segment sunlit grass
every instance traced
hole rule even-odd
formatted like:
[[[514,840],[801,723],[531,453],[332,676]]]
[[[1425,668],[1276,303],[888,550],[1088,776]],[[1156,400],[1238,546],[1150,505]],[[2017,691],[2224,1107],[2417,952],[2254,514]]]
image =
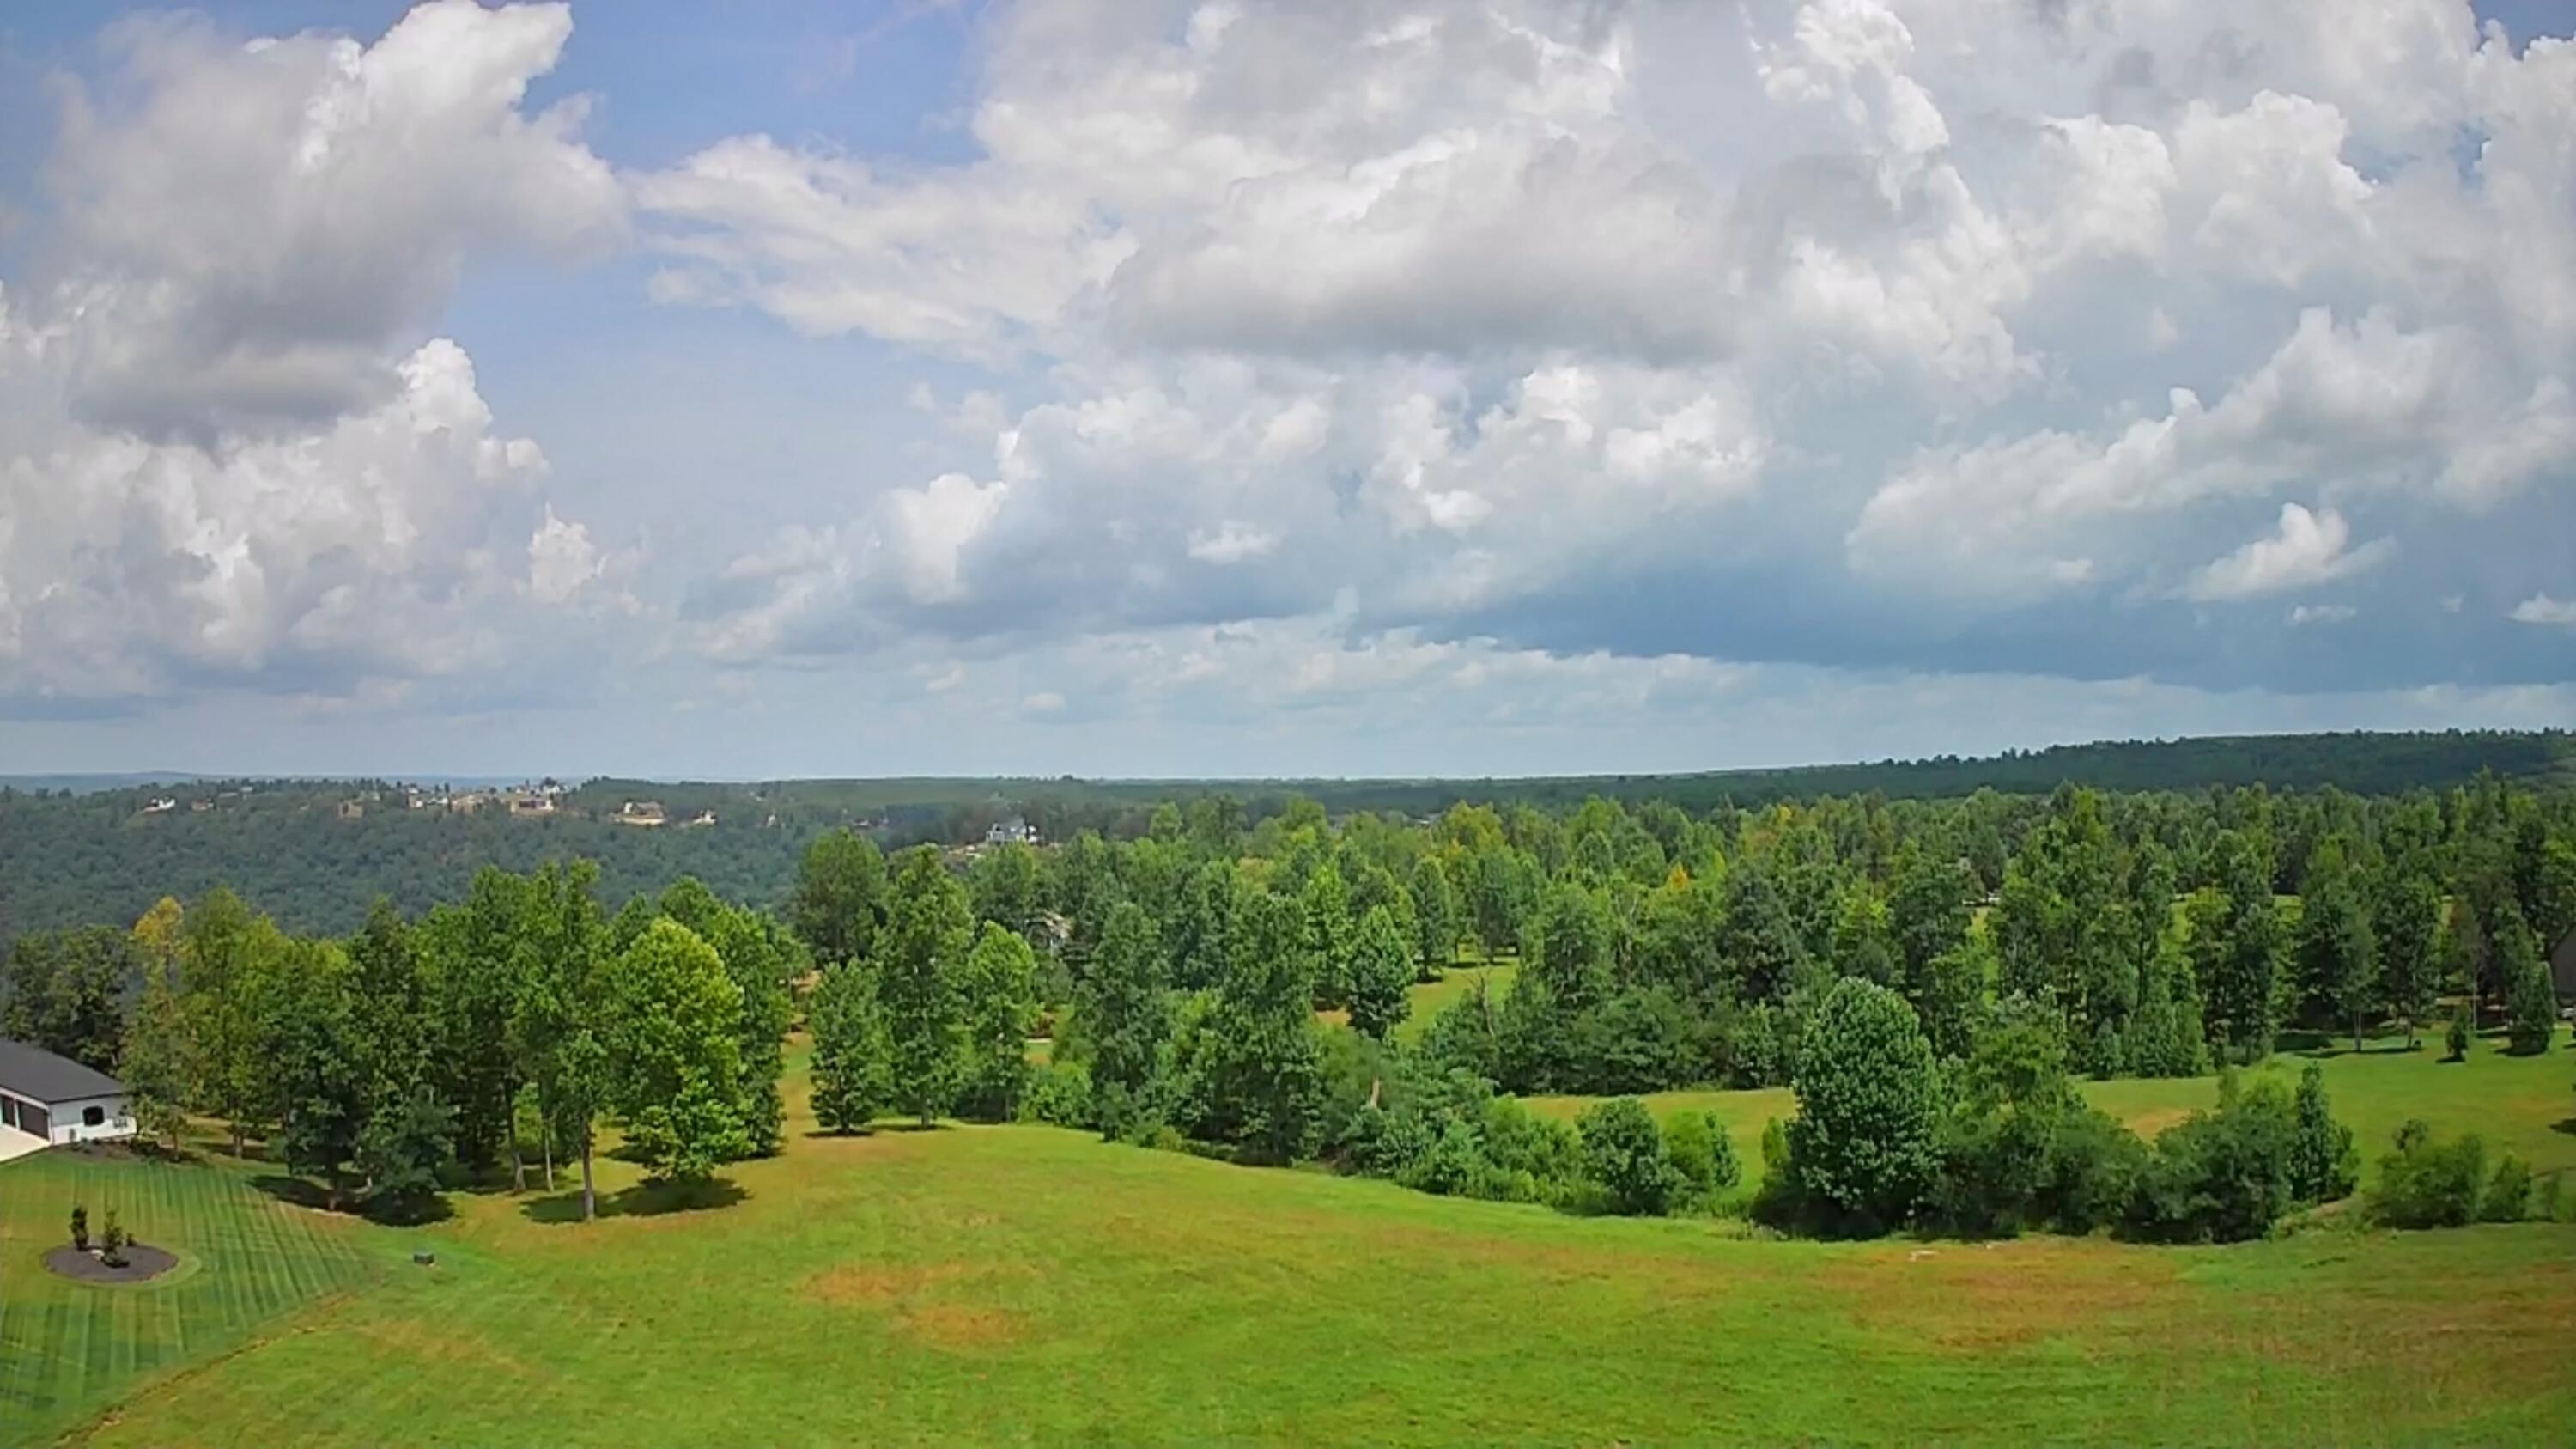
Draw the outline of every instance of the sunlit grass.
[[[82,1371],[76,1393],[99,1443],[606,1443],[1874,1440],[2343,1442],[2393,1437],[2555,1442],[2576,1409],[2576,1227],[2539,1225],[2409,1235],[2323,1235],[2221,1249],[2160,1249],[2097,1241],[1842,1245],[1746,1241],[1712,1221],[1615,1221],[1432,1197],[1369,1181],[1238,1167],[1031,1126],[817,1137],[793,1079],[787,1153],[727,1169],[723,1204],[692,1211],[635,1191],[633,1167],[601,1164],[614,1217],[566,1222],[571,1192],[459,1195],[452,1221],[409,1233],[274,1206],[228,1165],[119,1169],[162,1178],[178,1222],[287,1214],[298,1231],[267,1254],[208,1256],[197,1291],[246,1310],[209,1338],[190,1331],[155,1360]],[[2570,1055],[2533,1062],[2484,1056],[2459,1069],[2397,1056],[2330,1060],[2340,1106],[2371,1130],[2405,1112],[2532,1121],[2563,1166],[2576,1142],[2539,1120],[2544,1091],[2567,1116]],[[140,1323],[111,1308],[21,1313],[19,1201],[60,1195],[42,1156],[0,1171],[13,1226],[4,1301],[13,1356],[31,1339],[88,1365]],[[1661,1098],[1721,1109],[1746,1147],[1786,1095],[1726,1093]],[[2140,1116],[2207,1099],[2204,1081],[2096,1088]],[[300,1298],[249,1294],[271,1252],[279,1264],[347,1263]],[[11,1415],[0,1440],[50,1437]],[[435,1269],[407,1263],[415,1243],[438,1250]],[[49,1203],[29,1230],[54,1234]]]

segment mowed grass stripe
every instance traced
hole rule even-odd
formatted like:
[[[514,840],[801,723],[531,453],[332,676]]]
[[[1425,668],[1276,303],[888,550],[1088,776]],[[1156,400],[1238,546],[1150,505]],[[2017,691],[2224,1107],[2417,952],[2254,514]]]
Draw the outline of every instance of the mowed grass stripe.
[[[180,1165],[51,1151],[0,1166],[0,1441],[0,1445],[44,1442],[153,1376],[237,1346],[297,1307],[376,1277],[381,1269],[357,1239],[362,1227],[276,1202],[252,1184],[249,1164]],[[109,1206],[139,1239],[195,1259],[197,1266],[164,1283],[109,1289],[57,1279],[41,1265],[43,1252],[66,1241],[69,1210],[76,1202],[88,1206],[93,1235],[103,1232]]]

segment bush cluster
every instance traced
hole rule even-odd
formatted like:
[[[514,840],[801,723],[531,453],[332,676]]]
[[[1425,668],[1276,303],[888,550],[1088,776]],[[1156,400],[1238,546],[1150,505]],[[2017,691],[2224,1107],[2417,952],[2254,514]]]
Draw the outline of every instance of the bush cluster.
[[[2533,1175],[2528,1164],[2510,1152],[2497,1161],[2493,1174],[2487,1173],[2485,1143],[2474,1132],[2441,1142],[2421,1120],[2408,1120],[2397,1133],[2393,1151],[2380,1158],[2377,1178],[2365,1202],[2371,1220],[2396,1229],[2421,1229],[2463,1226],[2473,1222],[2515,1222],[2531,1216],[2555,1217],[2558,1204],[2555,1178],[2539,1196],[2536,1213]]]
[[[2262,1236],[2287,1213],[2349,1195],[2359,1174],[2350,1132],[2333,1121],[2319,1069],[2311,1064],[2294,1094],[2267,1080],[2245,1085],[2232,1072],[2221,1077],[2220,1103],[2162,1132],[2151,1144],[2081,1101],[2070,1079],[2067,1048],[2053,1013],[2007,1006],[1962,1064],[1936,1068],[1905,1003],[1893,993],[1865,982],[1845,981],[1824,1001],[1799,1052],[1798,1117],[1764,1145],[1772,1170],[1754,1207],[1757,1217],[1786,1230],[1868,1236],[1906,1227],[1972,1236],[2007,1235],[2037,1228],[2079,1234],[2107,1228],[2146,1242],[2224,1242]]]

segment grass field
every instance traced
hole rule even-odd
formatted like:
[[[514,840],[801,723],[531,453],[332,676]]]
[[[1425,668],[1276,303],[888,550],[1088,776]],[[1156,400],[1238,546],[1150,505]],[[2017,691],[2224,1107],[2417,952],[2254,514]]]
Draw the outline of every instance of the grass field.
[[[285,1206],[252,1186],[247,1172],[172,1169],[144,1161],[47,1151],[0,1168],[0,1441],[31,1442],[84,1418],[125,1388],[170,1366],[202,1362],[243,1344],[299,1308],[371,1284],[379,1266],[349,1224]],[[69,1210],[76,1202],[88,1206],[93,1234],[103,1231],[106,1211],[114,1205],[129,1232],[182,1256],[181,1267],[149,1283],[112,1288],[77,1284],[55,1277],[41,1264],[42,1253],[67,1241]]]
[[[1473,962],[1448,966],[1439,980],[1412,985],[1407,991],[1409,1010],[1406,1018],[1395,1027],[1393,1037],[1409,1043],[1425,1034],[1434,1018],[1453,1003],[1474,993],[1480,981],[1486,982],[1494,1003],[1498,1008],[1518,970],[1517,962],[1505,960],[1491,963]],[[1318,1012],[1318,1018],[1332,1025],[1347,1025],[1348,1013],[1340,1008]]]
[[[2563,1441],[2576,1399],[2576,1226],[2532,1225],[2413,1235],[2321,1234],[2225,1249],[2155,1249],[2097,1241],[1840,1245],[1746,1241],[1712,1222],[1596,1220],[1418,1195],[1376,1182],[1241,1168],[1029,1126],[817,1138],[793,1092],[788,1153],[729,1170],[734,1200],[702,1211],[646,1213],[624,1164],[605,1165],[615,1216],[590,1226],[565,1221],[570,1195],[461,1195],[450,1222],[402,1232],[279,1206],[246,1185],[254,1165],[119,1166],[98,1183],[64,1178],[92,1167],[51,1153],[0,1169],[10,1228],[0,1302],[13,1377],[46,1386],[45,1417],[0,1420],[0,1442],[42,1442],[63,1431],[99,1443],[644,1443],[1768,1440]],[[204,1270],[166,1288],[100,1290],[26,1278],[73,1190],[99,1193],[144,1191]],[[2565,1053],[2536,1064],[2487,1056],[2442,1076],[2423,1061],[2357,1058],[2385,1093],[2434,1092],[2446,1110],[2500,1111],[2550,1090],[2563,1117],[2576,1105]],[[412,1267],[414,1245],[435,1247],[438,1267]],[[2207,1082],[2154,1087],[2195,1101]]]
[[[1507,993],[1518,970],[1517,962],[1507,960],[1493,963],[1452,965],[1439,980],[1415,985],[1408,993],[1410,1005],[1408,1016],[1393,1033],[1398,1040],[1409,1041],[1419,1038],[1441,1012],[1458,1000],[1474,995],[1480,981],[1485,984],[1497,1008]]]
[[[2576,1174],[2576,1053],[2566,1051],[2563,1031],[2556,1050],[2529,1058],[2504,1056],[2500,1038],[2482,1041],[2465,1062],[2444,1063],[2436,1042],[2407,1053],[2398,1038],[2368,1042],[2365,1052],[2333,1051],[2314,1057],[2276,1055],[2260,1070],[2291,1086],[2311,1058],[2323,1066],[2330,1102],[2337,1119],[2354,1129],[2368,1175],[2406,1118],[2422,1117],[2444,1134],[2475,1130],[2487,1140],[2490,1163],[2500,1151],[2516,1152],[2541,1173]],[[1766,1120],[1793,1116],[1795,1099],[1786,1087],[1753,1091],[1680,1091],[1651,1094],[1644,1099],[1660,1118],[1685,1110],[1706,1110],[1729,1127],[1749,1184],[1761,1176],[1758,1142]],[[2087,1099],[2148,1137],[2197,1109],[2216,1104],[2215,1077],[2186,1079],[2124,1079],[2080,1084]],[[1530,1098],[1533,1110],[1571,1120],[1598,1099],[1562,1096]]]

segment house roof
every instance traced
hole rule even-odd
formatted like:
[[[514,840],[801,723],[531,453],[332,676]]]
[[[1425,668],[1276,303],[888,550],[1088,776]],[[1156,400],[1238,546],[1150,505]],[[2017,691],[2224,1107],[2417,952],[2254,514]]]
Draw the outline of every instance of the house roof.
[[[24,1042],[0,1038],[0,1086],[17,1096],[47,1103],[123,1095],[126,1089],[116,1080],[85,1065]]]

